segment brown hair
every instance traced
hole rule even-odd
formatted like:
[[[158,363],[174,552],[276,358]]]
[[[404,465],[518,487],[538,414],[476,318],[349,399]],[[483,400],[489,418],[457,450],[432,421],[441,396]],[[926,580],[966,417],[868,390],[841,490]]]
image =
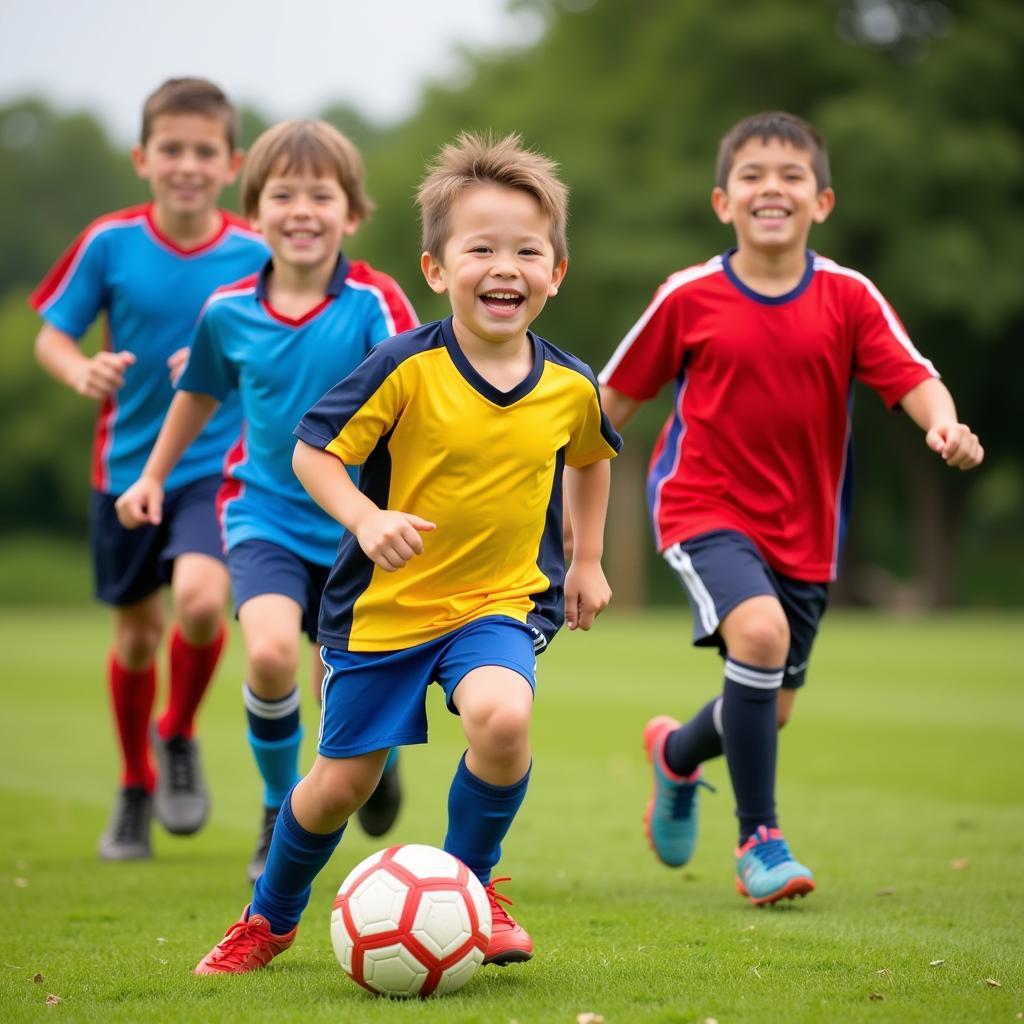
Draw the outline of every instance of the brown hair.
[[[208,80],[199,78],[171,78],[160,85],[146,100],[143,108],[140,141],[144,147],[151,136],[155,119],[161,115],[176,114],[195,114],[223,120],[228,148],[234,151],[238,134],[238,116],[234,107],[220,88]]]
[[[832,186],[827,148],[823,139],[810,124],[791,114],[779,111],[755,114],[744,119],[732,127],[720,141],[716,166],[716,186],[725,189],[736,154],[750,139],[758,138],[763,142],[778,140],[809,153],[819,192]]]
[[[510,134],[499,140],[470,133],[461,133],[454,143],[445,145],[431,164],[417,192],[417,202],[421,210],[423,250],[440,262],[451,230],[450,221],[452,207],[460,194],[474,184],[491,183],[522,191],[534,197],[550,221],[550,235],[556,264],[568,256],[566,230],[568,207],[568,188],[557,176],[558,165],[546,156],[524,148],[519,134]]]
[[[242,208],[247,217],[254,217],[258,209],[259,196],[269,177],[275,172],[286,174],[290,171],[308,171],[318,176],[331,175],[336,177],[347,197],[350,214],[362,222],[373,212],[374,205],[365,190],[363,161],[356,146],[332,125],[320,120],[291,120],[277,124],[260,135],[249,150],[242,176],[241,191]]]

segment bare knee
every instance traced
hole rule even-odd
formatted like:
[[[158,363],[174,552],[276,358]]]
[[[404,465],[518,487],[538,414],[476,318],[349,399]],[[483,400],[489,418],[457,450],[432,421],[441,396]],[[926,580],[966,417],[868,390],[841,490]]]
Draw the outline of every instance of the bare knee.
[[[379,773],[357,769],[352,761],[345,760],[315,767],[301,784],[306,790],[304,796],[309,804],[316,808],[321,823],[337,828],[362,806],[372,793],[379,778]]]
[[[525,704],[510,702],[496,704],[473,712],[471,721],[465,723],[471,742],[475,747],[486,749],[491,756],[497,758],[515,757],[529,744],[531,708]]]
[[[197,645],[204,645],[212,642],[221,627],[229,586],[229,582],[226,570],[221,563],[205,555],[183,555],[176,561],[172,586],[172,598],[176,616],[186,640]]]
[[[298,661],[297,638],[286,637],[270,634],[253,638],[247,637],[247,653],[250,685],[262,696],[275,697],[282,688],[290,690],[293,685]]]
[[[790,635],[788,624],[780,606],[759,608],[751,613],[744,614],[722,624],[730,656],[756,666],[773,667],[783,664],[789,651]]]
[[[144,614],[118,615],[115,627],[115,651],[119,662],[127,668],[135,670],[148,666],[154,659],[163,634],[164,624],[162,614]]]

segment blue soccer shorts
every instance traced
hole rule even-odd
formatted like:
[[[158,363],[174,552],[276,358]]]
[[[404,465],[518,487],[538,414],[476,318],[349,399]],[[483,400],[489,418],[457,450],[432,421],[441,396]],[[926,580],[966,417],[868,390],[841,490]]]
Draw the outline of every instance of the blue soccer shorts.
[[[318,751],[324,757],[347,758],[395,746],[427,742],[426,693],[434,681],[444,689],[447,708],[457,715],[452,696],[460,682],[472,670],[487,666],[502,666],[519,674],[535,689],[534,633],[528,626],[506,616],[490,616],[470,623],[439,638],[402,650],[383,652],[354,652],[322,647],[325,670]]]
[[[225,557],[221,532],[216,513],[216,498],[222,482],[220,474],[201,478],[165,493],[161,523],[128,530],[121,525],[115,511],[116,495],[93,491],[90,508],[90,544],[93,562],[95,593],[99,600],[112,606],[127,606],[143,600],[171,581],[174,559],[185,554],[204,554],[223,562]]]
[[[768,565],[751,539],[738,531],[723,530],[706,533],[669,547],[662,555],[683,585],[689,598],[693,614],[693,645],[715,647],[725,656],[725,644],[718,627],[727,614],[745,600],[758,596],[772,596],[779,600],[789,624],[790,644],[782,686],[793,690],[804,685],[811,650],[828,601],[828,584],[797,580],[777,572]]]
[[[248,540],[235,545],[228,553],[228,565],[231,576],[235,617],[244,603],[252,598],[268,594],[284,595],[294,600],[302,611],[301,627],[311,641],[316,641],[321,598],[331,567],[311,562],[272,542],[260,540]]]

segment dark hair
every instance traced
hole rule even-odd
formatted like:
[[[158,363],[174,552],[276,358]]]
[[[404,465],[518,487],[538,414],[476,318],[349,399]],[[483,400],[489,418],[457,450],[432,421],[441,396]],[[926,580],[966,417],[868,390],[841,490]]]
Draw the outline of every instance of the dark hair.
[[[366,220],[375,206],[365,190],[363,161],[356,146],[331,124],[318,120],[289,120],[275,125],[260,135],[249,150],[242,176],[241,187],[242,208],[246,216],[252,218],[258,211],[260,194],[272,174],[309,171],[318,176],[332,175],[336,178],[346,195],[350,215],[361,221]]]
[[[779,111],[760,113],[747,117],[732,127],[722,139],[719,146],[716,167],[716,186],[725,189],[736,154],[750,139],[757,138],[764,142],[778,140],[808,152],[819,191],[832,187],[827,148],[823,139],[810,124],[791,114]]]
[[[558,165],[546,156],[525,148],[518,133],[499,139],[463,132],[454,143],[445,145],[428,168],[428,173],[419,186],[417,200],[422,215],[422,248],[440,262],[451,230],[451,211],[457,199],[467,189],[480,183],[490,183],[525,192],[535,199],[550,222],[550,235],[556,264],[568,256],[566,229],[569,190],[557,175]]]
[[[238,116],[234,107],[220,88],[208,80],[199,78],[171,78],[160,85],[146,100],[143,109],[140,140],[143,146],[148,142],[156,117],[169,114],[197,114],[222,120],[229,149],[234,151],[238,134]]]

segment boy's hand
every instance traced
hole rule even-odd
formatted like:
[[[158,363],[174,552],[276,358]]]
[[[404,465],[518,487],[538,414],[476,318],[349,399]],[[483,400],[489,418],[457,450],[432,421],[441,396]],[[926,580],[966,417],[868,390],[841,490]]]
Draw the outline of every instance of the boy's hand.
[[[184,370],[189,358],[190,350],[187,346],[177,350],[165,361],[169,371],[170,382],[172,386],[176,386],[179,379]]]
[[[121,525],[127,529],[134,529],[147,524],[157,525],[161,522],[164,488],[160,482],[151,477],[141,477],[118,498],[115,504],[115,509]]]
[[[963,470],[973,469],[983,461],[984,450],[978,438],[965,423],[940,423],[928,430],[926,434],[926,444],[943,458],[949,466]]]
[[[435,524],[413,514],[398,511],[378,509],[365,516],[354,530],[356,538],[365,554],[378,566],[384,570],[390,572],[400,569],[413,557],[423,552],[423,541],[420,533],[436,530]]]
[[[72,387],[79,394],[92,399],[103,399],[123,387],[125,370],[137,361],[135,355],[128,351],[117,352],[101,351],[82,363],[72,380]]]
[[[565,621],[570,630],[580,629],[589,630],[598,614],[609,604],[612,594],[599,561],[590,561],[584,562],[574,561],[567,572],[565,580]]]

